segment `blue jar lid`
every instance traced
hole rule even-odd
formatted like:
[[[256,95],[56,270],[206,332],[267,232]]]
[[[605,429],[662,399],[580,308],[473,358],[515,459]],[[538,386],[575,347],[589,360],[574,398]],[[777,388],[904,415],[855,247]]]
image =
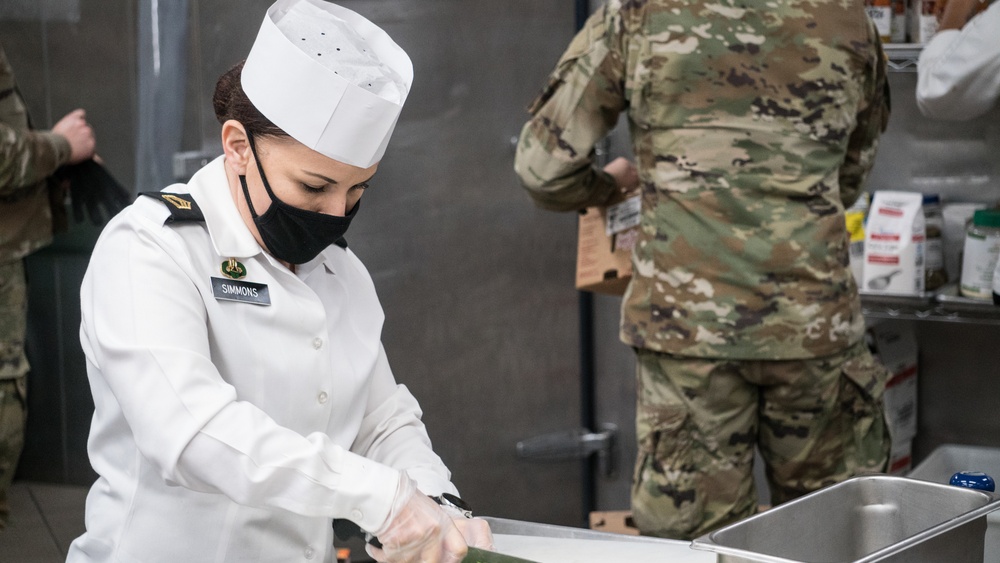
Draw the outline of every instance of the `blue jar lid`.
[[[988,491],[992,492],[995,491],[995,481],[988,475],[982,472],[962,471],[954,474],[949,481],[949,485]]]
[[[922,205],[936,205],[940,204],[940,196],[937,194],[923,194]]]

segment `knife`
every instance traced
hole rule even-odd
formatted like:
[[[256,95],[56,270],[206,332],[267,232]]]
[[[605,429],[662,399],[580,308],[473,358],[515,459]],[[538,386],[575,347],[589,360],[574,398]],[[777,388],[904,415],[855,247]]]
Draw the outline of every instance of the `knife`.
[[[461,563],[538,563],[534,561],[470,546],[466,555]],[[344,539],[360,538],[377,547],[382,547],[377,539],[361,530],[356,524],[348,520],[338,519],[332,522],[336,535]]]

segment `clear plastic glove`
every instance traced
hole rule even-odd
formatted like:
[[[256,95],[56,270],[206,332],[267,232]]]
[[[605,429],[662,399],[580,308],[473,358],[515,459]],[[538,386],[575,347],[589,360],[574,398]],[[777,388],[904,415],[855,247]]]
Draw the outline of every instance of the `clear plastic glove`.
[[[368,544],[366,550],[376,561],[390,563],[430,562],[459,563],[467,553],[466,539],[453,523],[453,519],[432,500],[418,490],[416,483],[402,473],[386,524],[374,533],[381,544],[381,549]]]
[[[484,520],[480,518],[467,518],[463,515],[452,515],[453,522],[456,527],[461,533],[467,545],[473,547],[479,548],[491,551],[495,550],[492,533],[488,523]]]

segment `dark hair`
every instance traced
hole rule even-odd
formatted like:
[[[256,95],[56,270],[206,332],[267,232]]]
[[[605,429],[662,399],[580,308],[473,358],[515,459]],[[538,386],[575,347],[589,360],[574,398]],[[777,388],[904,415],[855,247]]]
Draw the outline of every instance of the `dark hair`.
[[[266,118],[251,102],[244,91],[241,82],[241,75],[245,61],[241,61],[221,76],[217,82],[212,102],[216,116],[220,124],[228,120],[235,120],[241,123],[252,134],[256,137],[288,137],[289,135]]]

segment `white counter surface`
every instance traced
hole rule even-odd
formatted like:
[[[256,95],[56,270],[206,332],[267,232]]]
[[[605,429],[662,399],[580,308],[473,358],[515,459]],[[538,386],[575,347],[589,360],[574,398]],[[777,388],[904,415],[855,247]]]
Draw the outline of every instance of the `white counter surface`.
[[[716,553],[694,550],[689,547],[689,542],[660,540],[656,542],[626,541],[544,537],[501,534],[494,534],[495,547],[498,552],[531,560],[540,563],[615,563],[619,562],[638,563],[716,563]]]

